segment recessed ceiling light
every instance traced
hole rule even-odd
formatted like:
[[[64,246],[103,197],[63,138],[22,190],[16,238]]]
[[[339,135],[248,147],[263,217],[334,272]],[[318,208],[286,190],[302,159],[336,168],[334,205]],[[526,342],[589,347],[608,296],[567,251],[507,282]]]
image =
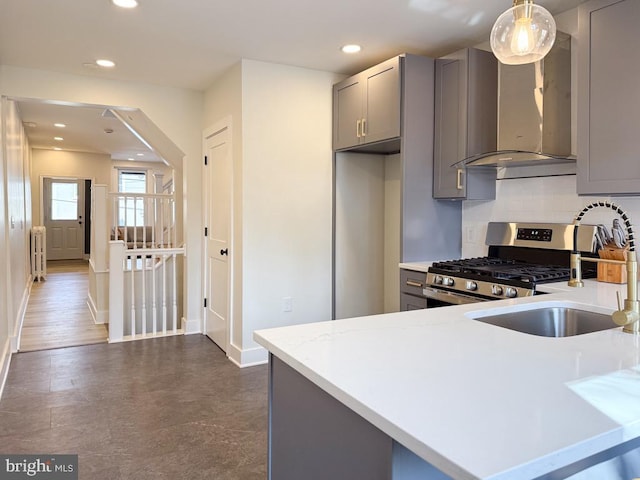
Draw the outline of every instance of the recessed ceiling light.
[[[62,137],[57,136],[53,138],[55,139],[54,140],[58,141],[62,141],[65,139]]]
[[[134,8],[138,6],[138,2],[135,0],[111,0],[111,3],[115,5],[116,6],[123,8]]]
[[[341,51],[344,53],[353,54],[353,53],[357,53],[361,51],[361,46],[359,45],[353,44],[349,44],[341,47]]]
[[[98,66],[106,68],[112,68],[116,65],[115,64],[113,61],[105,59],[99,59],[95,62]]]
[[[132,157],[128,158],[129,161],[134,161],[134,158],[130,158]]]
[[[62,151],[62,148],[58,147],[54,147],[53,150],[58,151]]]
[[[65,128],[66,126],[66,124],[62,123],[54,123],[54,126],[58,128]]]
[[[145,155],[142,153],[137,153],[137,156],[141,157]]]

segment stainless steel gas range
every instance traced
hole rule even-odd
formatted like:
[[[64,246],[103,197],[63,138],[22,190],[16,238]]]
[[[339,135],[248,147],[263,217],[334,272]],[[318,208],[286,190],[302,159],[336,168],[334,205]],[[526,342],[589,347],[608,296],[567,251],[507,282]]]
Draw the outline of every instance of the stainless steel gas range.
[[[570,272],[569,261],[573,243],[574,226],[570,224],[498,222],[493,222],[488,225],[486,240],[488,247],[488,256],[484,257],[435,262],[428,268],[422,291],[428,308],[442,306],[530,296],[541,293],[538,287],[543,284],[553,282],[568,281]],[[587,256],[592,256],[597,226],[581,226],[578,232],[578,241],[577,248]],[[595,267],[585,268],[584,277],[596,277]]]

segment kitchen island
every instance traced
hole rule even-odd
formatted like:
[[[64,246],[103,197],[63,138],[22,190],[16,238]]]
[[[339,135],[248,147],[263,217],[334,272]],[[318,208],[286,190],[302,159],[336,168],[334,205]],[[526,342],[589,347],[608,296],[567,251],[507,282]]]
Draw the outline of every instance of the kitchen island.
[[[255,340],[271,352],[270,429],[271,479],[288,479],[287,471],[307,474],[297,478],[403,479],[434,478],[511,480],[564,478],[624,453],[620,476],[609,475],[605,478],[640,478],[640,339],[617,328],[565,338],[548,338],[525,334],[474,320],[472,316],[528,309],[534,305],[563,305],[607,314],[615,309],[615,292],[625,287],[588,280],[581,290],[550,283],[541,288],[548,295],[340,320],[258,331],[254,333]],[[340,459],[354,458],[353,466],[346,463],[342,473]],[[618,464],[604,463],[614,471]]]

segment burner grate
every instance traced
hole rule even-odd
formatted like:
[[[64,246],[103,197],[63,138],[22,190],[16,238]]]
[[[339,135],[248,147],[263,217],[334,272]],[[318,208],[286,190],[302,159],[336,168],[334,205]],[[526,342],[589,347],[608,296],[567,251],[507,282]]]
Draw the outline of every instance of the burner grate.
[[[553,265],[539,265],[520,262],[513,260],[494,257],[477,257],[473,258],[438,262],[433,263],[432,267],[442,273],[456,274],[462,276],[473,276],[473,278],[480,278],[500,280],[511,280],[531,284],[568,280],[570,271],[568,267]]]

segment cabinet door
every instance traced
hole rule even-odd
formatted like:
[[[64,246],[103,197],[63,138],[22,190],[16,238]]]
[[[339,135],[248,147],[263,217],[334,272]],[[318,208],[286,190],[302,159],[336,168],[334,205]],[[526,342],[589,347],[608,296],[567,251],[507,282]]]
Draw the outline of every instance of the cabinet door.
[[[452,168],[453,164],[465,158],[466,150],[464,143],[466,136],[466,81],[466,62],[460,59],[436,60],[435,99],[435,116],[434,161],[434,198],[465,198],[465,190],[463,179],[464,172],[460,169]]]
[[[419,297],[412,295],[401,293],[400,306],[400,311],[407,311],[423,309],[427,309],[427,299],[424,297]]]
[[[365,85],[361,80],[361,76],[354,76],[335,85],[333,89],[333,122],[334,126],[333,137],[333,150],[339,150],[358,145],[360,141],[361,124],[363,116],[362,114],[363,90]]]
[[[461,168],[453,168],[454,164],[470,156],[495,150],[497,133],[497,61],[492,53],[476,49],[463,49],[436,61],[434,164],[434,198],[485,200],[495,198],[495,169]]]
[[[637,23],[640,18],[640,2],[636,0],[592,0],[579,6],[579,39],[578,132],[578,194],[640,194],[640,154],[638,150],[638,127],[640,123],[640,96],[638,92],[638,80],[640,76],[640,30]]]
[[[401,104],[400,65],[400,57],[396,57],[363,72],[363,80],[366,84],[363,116],[364,120],[363,131],[363,143],[370,143],[400,137],[400,108]]]

